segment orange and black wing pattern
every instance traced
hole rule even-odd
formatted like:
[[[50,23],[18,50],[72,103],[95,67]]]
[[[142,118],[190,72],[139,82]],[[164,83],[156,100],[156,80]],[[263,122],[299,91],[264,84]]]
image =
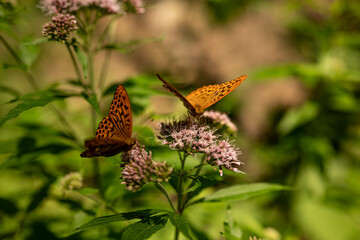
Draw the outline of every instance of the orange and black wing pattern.
[[[163,86],[172,93],[180,99],[184,104],[184,105],[188,110],[191,115],[197,118],[201,116],[206,108],[212,105],[220,100],[232,91],[238,86],[246,79],[247,75],[243,75],[233,80],[220,84],[210,85],[199,88],[189,94],[185,97],[174,87],[167,82],[163,79],[157,74],[156,74],[159,79],[163,82]]]
[[[104,156],[106,157],[115,155],[121,152],[125,152],[130,150],[136,144],[136,139],[131,138],[132,130],[132,118],[131,107],[130,103],[129,98],[125,89],[121,84],[117,88],[112,101],[108,115],[103,118],[98,127],[95,138],[85,141],[85,151],[81,153],[81,157],[91,157]]]

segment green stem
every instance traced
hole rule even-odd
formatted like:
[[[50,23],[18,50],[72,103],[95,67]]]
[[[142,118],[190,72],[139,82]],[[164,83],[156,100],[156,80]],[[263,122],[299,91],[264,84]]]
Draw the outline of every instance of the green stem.
[[[179,232],[177,228],[175,230],[175,235],[174,239],[177,240],[178,240],[179,236]]]
[[[157,183],[157,182],[155,183],[158,188],[166,197],[173,211],[176,212],[176,210],[172,203],[170,198],[166,190],[161,183]]]
[[[86,54],[87,54],[88,74],[87,73],[90,88],[91,92],[95,93],[94,81],[93,66],[93,51],[92,44],[94,29],[95,26],[93,24],[89,23],[87,26],[87,31],[86,29],[87,34],[85,39],[84,39]],[[92,165],[95,185],[99,188],[99,192],[101,196],[102,197],[103,197],[103,193],[102,189],[100,185],[100,172],[99,159],[93,156],[92,161]],[[91,120],[92,130],[95,131],[97,126],[97,122],[96,120],[97,118],[96,113],[94,109],[92,109],[91,112]],[[91,19],[91,14],[90,17]]]
[[[181,214],[183,209],[182,208],[183,188],[184,174],[184,170],[186,155],[186,153],[182,156],[180,152],[179,153],[178,151],[181,164],[181,167],[179,175],[177,190],[178,194],[177,209],[178,213]]]
[[[193,179],[186,189],[190,189],[195,183],[197,178],[199,175],[201,171],[202,166],[205,161],[207,155],[205,153],[202,158],[199,166],[198,167],[196,171]],[[187,204],[188,202],[188,197],[189,193],[188,191],[184,197],[184,209],[189,206]]]
[[[73,52],[70,46],[72,46],[67,42],[65,43],[71,59],[74,67],[74,69],[78,78],[79,83],[84,86],[85,82],[83,78],[83,74],[82,76],[80,69]]]

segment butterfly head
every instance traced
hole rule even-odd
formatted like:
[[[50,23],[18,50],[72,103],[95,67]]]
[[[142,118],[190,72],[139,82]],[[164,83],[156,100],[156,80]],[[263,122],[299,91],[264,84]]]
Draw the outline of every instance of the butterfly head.
[[[137,139],[135,138],[126,138],[128,139],[124,139],[124,141],[127,145],[129,147],[125,150],[123,151],[129,151],[136,145]]]
[[[193,109],[190,110],[189,108],[189,111],[190,115],[191,115],[196,118],[198,118],[203,114],[204,110],[204,108],[199,105],[195,105]]]

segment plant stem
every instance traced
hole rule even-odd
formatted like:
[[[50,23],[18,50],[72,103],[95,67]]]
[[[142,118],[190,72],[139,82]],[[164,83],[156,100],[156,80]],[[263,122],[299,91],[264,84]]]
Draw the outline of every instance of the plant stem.
[[[172,203],[170,198],[166,190],[161,183],[155,183],[158,188],[166,197],[173,211],[176,212],[176,210]]]
[[[201,171],[201,169],[206,158],[206,154],[204,154],[202,158],[199,166],[196,171],[193,179],[189,185],[188,185],[187,189],[188,189],[194,185],[196,180],[199,175]],[[184,209],[189,206],[187,204],[188,202],[188,197],[189,193],[188,191],[184,197]]]
[[[86,22],[90,23],[87,25],[86,34],[87,32],[86,37],[84,40],[87,57],[88,71],[87,77],[91,92],[96,93],[94,84],[93,63],[93,51],[92,42],[94,30],[94,25],[88,21]],[[101,196],[102,198],[103,196],[103,192],[100,183],[100,172],[99,159],[93,156],[92,161],[92,165],[95,185],[99,188],[99,192]],[[92,130],[95,131],[97,126],[96,115],[95,109],[91,109],[91,120]]]
[[[82,75],[79,67],[73,52],[71,48],[70,47],[71,45],[67,42],[66,41],[66,46],[72,61],[74,68],[75,71],[77,76],[78,76],[78,80],[80,84],[84,86],[85,82]]]

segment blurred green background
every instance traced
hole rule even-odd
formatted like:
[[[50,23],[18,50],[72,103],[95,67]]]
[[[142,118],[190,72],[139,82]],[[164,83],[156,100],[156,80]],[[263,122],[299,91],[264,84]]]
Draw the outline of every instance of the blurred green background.
[[[110,90],[99,98],[101,114],[97,117],[99,121],[107,113],[115,83],[123,82],[128,91],[134,114],[134,133],[138,132],[151,119],[166,121],[172,112],[186,112],[180,101],[162,89],[161,84],[153,75],[157,72],[164,75],[185,94],[203,85],[225,82],[243,74],[249,74],[244,83],[225,98],[211,108],[228,113],[239,128],[236,142],[242,153],[244,175],[226,172],[224,181],[228,184],[262,182],[278,183],[293,187],[292,191],[269,194],[242,202],[230,202],[232,221],[240,227],[242,239],[257,236],[263,239],[307,240],[360,239],[360,2],[349,0],[338,1],[324,0],[289,1],[241,0],[155,0],[146,2],[146,12],[142,14],[131,14],[121,17],[112,31],[114,39],[126,46],[111,54],[101,53],[95,57],[95,66],[100,66],[105,58],[112,57],[108,64],[109,72],[101,85]],[[64,197],[59,192],[59,179],[70,172],[82,172],[85,186],[95,187],[91,160],[79,158],[82,148],[64,127],[49,106],[30,109],[0,126],[0,239],[57,239],[96,216],[109,214],[102,204],[77,193]],[[64,44],[40,41],[42,25],[51,19],[37,8],[38,1],[18,0],[15,11],[2,5],[0,11],[0,34],[20,56],[42,90],[54,85],[66,93],[76,92],[76,87],[71,82],[76,77]],[[146,208],[168,208],[166,201],[151,184],[136,194],[125,190],[120,180],[119,156],[100,160],[100,191],[105,201],[121,212]],[[8,101],[35,91],[26,77],[26,69],[20,68],[13,56],[4,46],[3,40],[0,45],[0,114],[1,118],[17,105]],[[200,239],[221,239],[228,204],[200,204],[185,214]],[[81,140],[94,136],[95,131],[91,123],[90,104],[80,97],[70,97],[55,103]],[[129,223],[118,223],[106,228],[99,228],[72,235],[68,239],[117,239],[118,233]],[[156,160],[175,161],[176,155],[157,146],[154,134],[147,129],[139,132],[139,139],[151,149]],[[171,239],[174,231],[170,226],[155,234],[151,239]],[[94,69],[96,77],[101,74],[100,67]],[[129,42],[135,40],[142,43],[134,45]]]

